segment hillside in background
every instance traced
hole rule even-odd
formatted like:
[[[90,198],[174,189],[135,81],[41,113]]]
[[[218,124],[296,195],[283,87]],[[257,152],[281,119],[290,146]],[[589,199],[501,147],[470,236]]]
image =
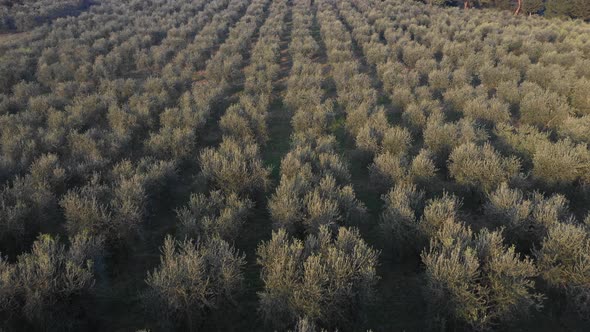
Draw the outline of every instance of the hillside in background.
[[[590,2],[586,0],[417,0],[430,5],[445,6],[454,6],[461,7],[465,9],[478,8],[489,8],[501,10],[507,10],[511,11],[516,15],[541,15],[548,18],[567,18],[580,19],[586,21],[590,21]]]
[[[0,5],[1,29],[27,31],[0,37],[0,331],[346,331],[589,331],[590,322],[590,24],[488,9],[468,10],[401,0],[106,0],[98,1],[24,1]]]
[[[0,33],[28,31],[34,28],[53,21],[58,18],[68,16],[74,16],[89,8],[94,3],[90,0],[5,0],[0,2]]]

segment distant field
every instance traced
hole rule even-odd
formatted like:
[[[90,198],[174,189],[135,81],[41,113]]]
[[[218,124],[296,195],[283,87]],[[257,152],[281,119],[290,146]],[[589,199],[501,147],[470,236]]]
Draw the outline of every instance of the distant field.
[[[447,8],[400,0],[102,0],[71,15],[61,15],[0,36],[0,331],[316,331],[476,331],[590,331],[590,24],[490,10]],[[23,1],[18,12],[32,17],[45,10],[43,1]]]

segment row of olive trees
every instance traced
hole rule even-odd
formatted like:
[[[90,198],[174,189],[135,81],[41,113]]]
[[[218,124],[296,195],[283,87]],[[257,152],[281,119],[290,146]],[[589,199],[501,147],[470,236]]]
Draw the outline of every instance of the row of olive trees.
[[[172,162],[157,161],[146,157],[136,163],[124,160],[101,173],[96,173],[84,186],[67,191],[66,171],[55,154],[46,154],[35,161],[26,175],[22,177],[17,177],[0,192],[2,202],[1,217],[3,227],[0,236],[3,240],[2,249],[19,251],[42,229],[48,229],[48,224],[55,226],[55,220],[60,218],[58,204],[64,215],[66,228],[71,236],[86,232],[94,236],[101,236],[110,244],[120,244],[122,240],[128,239],[144,220],[149,203],[158,198],[167,185],[176,174],[176,165]]]
[[[380,226],[391,235],[390,239],[400,252],[415,253],[422,250],[422,260],[426,267],[427,299],[435,319],[439,319],[443,322],[448,319],[460,326],[465,324],[474,329],[485,329],[500,323],[507,323],[517,318],[525,318],[528,310],[535,307],[540,308],[542,297],[541,292],[548,288],[535,288],[533,280],[539,277],[552,289],[563,294],[571,307],[583,317],[588,317],[588,267],[590,230],[588,226],[588,217],[581,223],[573,218],[568,208],[568,201],[561,195],[545,196],[536,191],[527,198],[521,190],[511,188],[504,182],[497,190],[489,194],[485,209],[485,217],[489,219],[489,226],[499,230],[491,232],[485,227],[476,235],[461,221],[460,202],[456,197],[447,194],[438,198],[426,200],[424,191],[418,190],[415,185],[403,184],[396,185],[385,198],[385,209],[381,217]],[[518,251],[531,252],[534,258],[522,258]],[[510,248],[504,243],[513,243]]]
[[[242,291],[243,271],[245,256],[232,247],[231,243],[236,239],[254,203],[249,197],[256,192],[266,190],[268,186],[268,170],[263,166],[258,145],[264,143],[266,114],[272,97],[272,83],[278,76],[279,46],[285,27],[285,19],[288,9],[287,1],[276,1],[269,5],[269,0],[254,1],[238,24],[230,31],[228,39],[207,64],[206,76],[211,87],[221,87],[223,94],[236,85],[235,79],[243,79],[237,74],[245,62],[240,55],[251,46],[255,31],[259,31],[258,40],[249,53],[250,63],[244,70],[245,85],[237,104],[227,107],[219,122],[224,138],[219,147],[203,149],[199,158],[202,174],[212,190],[207,194],[192,194],[189,203],[177,211],[179,235],[185,237],[185,241],[178,241],[168,236],[163,246],[160,266],[148,274],[146,281],[149,287],[146,293],[146,303],[158,313],[164,313],[164,324],[195,330],[214,313],[219,312],[227,305],[235,304],[235,298]],[[264,10],[268,11],[268,17],[261,27]]]
[[[186,140],[176,146],[171,143],[187,136],[194,137],[194,131],[189,128],[202,126],[207,113],[205,109],[194,110],[200,103],[184,89],[177,89],[176,81],[152,77],[145,80],[116,78],[107,80],[92,76],[92,82],[87,78],[77,77],[65,82],[51,82],[46,86],[32,82],[22,82],[12,87],[12,94],[3,100],[2,143],[2,179],[27,170],[30,164],[44,153],[55,153],[69,160],[62,160],[67,169],[77,173],[72,175],[84,178],[113,160],[117,161],[135,151],[141,158],[146,152],[139,149],[131,149],[132,145],[143,144],[147,132],[163,127],[160,131],[169,135],[153,134],[146,147],[150,153],[159,157],[172,156],[186,157],[193,142]],[[57,65],[56,72],[61,73],[68,72],[61,67],[83,68],[86,61],[94,61],[91,57],[97,55],[97,50],[84,49],[84,45],[95,42],[90,35],[83,38],[72,38],[76,45],[72,48],[69,42],[52,48],[49,37],[28,48],[41,48],[39,71],[43,70],[47,61],[52,65]],[[176,117],[183,117],[184,128],[172,129]],[[54,26],[56,35],[67,29],[59,26]],[[114,45],[109,54],[119,54],[120,49]],[[226,14],[239,12],[239,8],[232,8]],[[161,109],[173,108],[160,116]],[[86,26],[80,23],[77,28],[83,31]],[[126,47],[142,48],[132,43]],[[94,15],[95,20],[100,21],[100,15]],[[68,63],[80,58],[81,62]],[[124,45],[125,40],[116,35]],[[98,38],[97,44],[105,38]],[[153,44],[158,40],[148,41]],[[75,35],[81,34],[78,30]]]
[[[350,174],[347,166],[337,152],[335,138],[329,134],[329,128],[334,119],[334,102],[327,99],[321,65],[317,60],[321,50],[312,33],[314,22],[314,7],[310,0],[294,1],[292,40],[288,48],[293,62],[284,99],[288,111],[292,112],[292,150],[281,160],[280,183],[268,204],[275,231],[270,240],[258,246],[258,262],[262,267],[261,277],[264,283],[264,290],[259,292],[260,310],[265,320],[275,328],[284,329],[295,326],[299,329],[306,329],[297,322],[307,322],[310,328],[316,325],[331,329],[344,328],[355,322],[361,316],[362,308],[371,301],[375,284],[377,280],[376,269],[378,253],[365,243],[357,230],[338,226],[353,222],[364,214],[365,207],[356,199],[353,189],[349,184]]]
[[[347,114],[347,127],[351,136],[355,137],[356,147],[374,156],[373,164],[370,166],[371,176],[377,187],[388,188],[393,184],[402,181],[416,181],[422,183],[432,180],[436,172],[436,168],[431,151],[425,149],[412,156],[413,141],[412,132],[406,128],[390,125],[385,109],[378,105],[378,91],[372,87],[373,83],[367,74],[361,72],[361,63],[355,56],[353,52],[353,39],[342,22],[338,18],[334,9],[329,3],[322,3],[320,8],[325,8],[320,17],[321,29],[328,52],[328,58],[331,64],[332,72],[335,81],[340,104]],[[362,45],[362,41],[358,41],[358,45]]]
[[[312,22],[311,16],[296,12],[294,16],[294,26],[293,37],[289,47],[293,62],[285,96],[285,104],[292,113],[292,148],[282,160],[280,173],[281,177],[280,183],[269,202],[269,208],[274,227],[283,228],[292,233],[299,234],[303,232],[316,233],[321,225],[336,229],[338,220],[348,225],[364,214],[364,206],[356,198],[352,187],[348,184],[350,177],[347,165],[336,152],[336,142],[334,137],[328,134],[335,111],[331,100],[327,100],[322,84],[324,79],[320,63],[311,60],[319,51],[319,46],[309,32]],[[296,7],[300,10],[304,6],[303,2]]]
[[[286,29],[285,24],[285,19],[289,10],[286,2],[280,1],[271,6],[269,17],[265,23],[260,29],[257,43],[252,50],[249,56],[249,64],[244,71],[244,93],[240,95],[238,103],[234,104],[228,108],[220,121],[220,127],[223,135],[242,140],[256,142],[260,145],[264,145],[268,141],[267,122],[268,109],[273,101],[274,85],[279,76],[280,70],[280,42]]]
[[[576,311],[581,317],[588,318],[590,314],[587,298],[590,291],[588,285],[590,278],[588,273],[590,254],[590,230],[589,226],[590,214],[581,222],[572,215],[568,206],[569,202],[563,195],[556,194],[547,198],[538,192],[526,195],[521,190],[511,188],[504,184],[488,196],[488,201],[485,205],[485,216],[498,225],[507,229],[506,235],[508,240],[524,250],[531,251],[534,255],[540,276],[546,283],[548,288],[564,296],[567,301],[568,307]]]
[[[166,85],[179,86],[185,91],[179,102],[180,109],[176,108],[168,109],[160,115],[160,126],[159,131],[151,134],[149,141],[146,141],[148,148],[162,158],[175,158],[194,161],[194,157],[198,152],[198,141],[200,131],[205,125],[211,114],[211,110],[230,87],[227,83],[217,76],[210,67],[208,60],[213,61],[212,55],[218,57],[219,52],[213,54],[214,50],[226,44],[228,40],[223,41],[225,36],[246,24],[243,16],[237,24],[232,27],[246,7],[247,2],[241,1],[230,1],[225,10],[219,12],[194,36],[193,40],[188,40],[184,43],[180,43],[177,39],[174,44],[180,47],[177,54],[169,59],[153,57],[147,58],[146,68],[160,68],[163,77],[169,78],[173,81],[165,81]],[[195,72],[205,71],[204,77],[197,77]],[[161,51],[170,52],[169,48]],[[147,55],[157,54],[151,52]],[[215,63],[222,62],[218,59]]]
[[[271,240],[261,243],[258,248],[258,262],[262,267],[261,277],[265,286],[264,291],[260,293],[260,309],[265,320],[272,323],[275,328],[285,329],[294,325],[299,316],[309,321],[331,329],[343,328],[356,322],[359,312],[374,296],[374,288],[377,280],[376,269],[379,253],[365,243],[356,229],[339,228],[336,235],[325,226],[321,226],[316,235],[307,235],[304,241],[289,236],[283,228],[273,232]]]
[[[203,177],[214,187],[230,192],[242,194],[259,190],[264,191],[268,186],[268,170],[264,166],[260,157],[260,149],[256,141],[249,140],[241,136],[241,126],[228,123],[229,115],[233,113],[236,106],[230,106],[220,120],[219,124],[223,134],[223,138],[219,147],[208,148],[200,153],[199,160]],[[207,63],[206,70],[206,80],[195,88],[204,91],[219,91],[219,96],[225,95],[236,82],[244,79],[242,69],[245,62],[243,56],[244,50],[248,50],[254,35],[258,30],[265,17],[264,12],[269,2],[261,0],[252,3],[249,7],[246,14],[230,32],[228,40],[221,46],[219,50]],[[252,127],[257,127],[255,123]]]

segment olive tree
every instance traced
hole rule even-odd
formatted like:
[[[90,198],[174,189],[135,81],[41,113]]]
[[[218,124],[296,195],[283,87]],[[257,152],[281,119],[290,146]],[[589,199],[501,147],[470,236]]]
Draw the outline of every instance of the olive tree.
[[[536,86],[532,85],[532,87],[526,89],[520,105],[521,120],[525,123],[537,126],[543,128],[554,128],[559,127],[570,111],[567,101],[561,96],[554,92],[544,90]]]
[[[535,179],[551,187],[561,187],[574,184],[579,181],[583,183],[590,183],[590,152],[585,144],[575,144],[568,138],[554,143],[547,141],[543,142],[536,147],[532,158],[533,166],[532,174]]]
[[[270,200],[268,205],[274,228],[284,228],[290,232],[305,232],[314,234],[323,226],[331,228],[337,227],[339,223],[350,224],[360,219],[365,214],[365,207],[356,197],[352,186],[348,185],[344,186],[338,185],[335,178],[329,175],[315,181],[305,174],[311,174],[309,169],[303,168],[301,174],[293,178],[283,177],[280,184]]]
[[[552,287],[564,293],[572,306],[582,317],[590,317],[590,304],[588,300],[590,293],[590,234],[587,228],[570,223],[558,223],[549,229],[547,236],[543,240],[539,249],[535,250],[535,255],[537,259],[537,264],[541,273],[541,277]]]
[[[15,263],[10,263],[0,258],[0,292],[3,296],[0,302],[0,312],[15,315],[23,318],[38,328],[63,328],[74,322],[70,315],[74,314],[72,304],[90,294],[95,282],[95,264],[101,262],[103,241],[99,238],[92,237],[87,233],[82,233],[72,238],[69,248],[59,242],[59,238],[44,234],[39,236],[33,244],[30,252],[19,255]]]
[[[426,268],[426,294],[432,314],[438,319],[475,330],[485,330],[496,324],[524,317],[533,309],[539,309],[542,305],[543,296],[534,291],[534,279],[539,274],[531,258],[519,256],[514,247],[504,246],[501,232],[491,232],[485,229],[474,235],[471,230],[463,225],[453,222],[446,222],[431,241],[429,249],[423,251],[422,260]]]
[[[572,218],[568,208],[568,201],[565,196],[558,194],[547,197],[537,191],[527,196],[520,190],[511,188],[504,182],[493,192],[488,195],[488,201],[484,206],[484,213],[490,220],[493,225],[503,227],[507,229],[507,235],[508,239],[522,243],[530,243],[538,245],[543,238],[547,235],[547,231],[559,223],[568,221]]]
[[[241,143],[234,139],[226,137],[217,149],[207,148],[200,155],[199,159],[201,167],[202,173],[206,179],[211,181],[215,186],[223,190],[232,192],[241,193],[259,190],[265,190],[268,186],[268,177],[270,172],[263,164],[260,158],[258,145],[251,143]]]
[[[243,278],[242,271],[246,258],[226,242],[218,238],[212,238],[207,241],[195,243],[191,240],[178,241],[169,236],[164,241],[159,267],[148,273],[146,279],[148,289],[144,295],[144,299],[146,304],[165,319],[182,326],[192,332],[195,328],[195,324],[209,311],[218,309],[225,303],[233,301],[234,296],[240,291]]]
[[[42,223],[50,219],[56,211],[56,196],[63,190],[66,172],[61,166],[57,156],[53,154],[41,156],[32,163],[29,173],[23,177],[16,177],[0,190],[0,236],[3,245],[18,244],[25,238],[34,237]]]
[[[221,191],[212,191],[207,196],[203,194],[192,194],[188,204],[176,211],[177,216],[180,221],[181,232],[187,236],[196,239],[200,237],[205,238],[216,236],[229,241],[235,239],[242,226],[249,211],[254,205],[251,200],[240,198],[237,194],[233,193],[226,194]]]
[[[306,317],[311,321],[330,328],[344,327],[357,317],[361,308],[371,300],[377,278],[376,271],[378,252],[368,246],[361,238],[357,229],[340,228],[335,236],[327,227],[321,227],[317,235],[308,235],[305,241],[291,238],[283,229],[273,232],[271,240],[261,243],[257,251],[257,262],[262,266],[261,277],[264,283],[264,290],[259,292],[260,302],[260,310],[265,320],[277,328],[283,328],[294,324],[299,317]]]
[[[417,189],[415,185],[407,183],[399,183],[386,195],[382,196],[382,199],[385,203],[385,209],[381,215],[379,225],[384,234],[384,238],[389,241],[396,251],[401,254],[408,252],[412,252],[418,247],[415,242],[420,242],[421,235],[419,227],[419,217],[422,212],[422,207],[424,203],[424,192]]]
[[[516,180],[520,173],[521,165],[519,159],[513,156],[507,157],[501,156],[491,145],[487,143],[482,146],[478,146],[472,143],[468,143],[459,146],[454,149],[450,155],[448,167],[451,175],[458,183],[486,193],[495,189],[503,182]]]

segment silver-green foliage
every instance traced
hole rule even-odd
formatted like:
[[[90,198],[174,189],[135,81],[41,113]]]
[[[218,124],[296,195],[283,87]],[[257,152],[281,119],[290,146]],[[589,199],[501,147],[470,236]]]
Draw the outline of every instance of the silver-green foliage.
[[[177,216],[180,221],[180,225],[181,233],[193,239],[202,238],[204,239],[216,236],[229,241],[235,239],[242,226],[249,211],[253,207],[254,203],[250,200],[246,198],[240,198],[237,194],[233,193],[226,194],[221,191],[211,191],[209,195],[199,194],[192,194],[187,205],[176,211]]]
[[[87,233],[82,233],[72,238],[69,248],[60,243],[58,238],[46,234],[40,235],[34,243],[30,252],[19,255],[15,263],[11,263],[0,257],[0,312],[10,315],[16,314],[35,324],[49,323],[54,315],[59,315],[61,310],[71,310],[71,302],[80,297],[89,294],[95,282],[95,263],[101,259],[103,242],[100,238],[93,238]]]
[[[376,270],[378,252],[371,248],[362,240],[358,231],[354,229],[340,228],[335,236],[327,227],[321,227],[317,235],[310,235],[303,241],[292,238],[282,229],[272,233],[272,239],[259,245],[257,253],[257,261],[262,267],[261,277],[264,283],[264,290],[259,292],[260,302],[260,310],[265,320],[271,322],[276,328],[283,328],[295,323],[298,317],[305,317],[313,322],[317,322],[324,326],[334,327],[345,326],[356,317],[360,308],[371,300],[377,279]]]
[[[422,260],[426,267],[427,297],[432,313],[440,319],[445,318],[474,330],[485,330],[496,324],[516,319],[525,316],[534,308],[541,308],[543,296],[535,292],[534,278],[539,274],[531,258],[521,256],[514,248],[505,246],[501,232],[491,232],[485,229],[476,234],[463,225],[452,221],[446,221],[431,241],[429,249],[423,251]]]
[[[587,300],[590,295],[590,235],[587,224],[586,227],[569,223],[558,223],[549,229],[547,236],[543,241],[539,249],[535,250],[535,255],[537,259],[537,264],[541,272],[541,277],[552,287],[559,290],[565,294],[569,301],[581,316],[586,317],[590,317],[590,305]]]
[[[194,244],[192,240],[178,241],[169,236],[165,239],[160,260],[160,265],[155,269],[147,274],[146,281],[148,288],[144,299],[149,306],[165,319],[186,322],[189,328],[193,328],[192,324],[200,319],[204,310],[215,310],[228,301],[233,301],[234,297],[241,289],[243,279],[242,270],[245,263],[245,257],[223,240],[216,238]]]

